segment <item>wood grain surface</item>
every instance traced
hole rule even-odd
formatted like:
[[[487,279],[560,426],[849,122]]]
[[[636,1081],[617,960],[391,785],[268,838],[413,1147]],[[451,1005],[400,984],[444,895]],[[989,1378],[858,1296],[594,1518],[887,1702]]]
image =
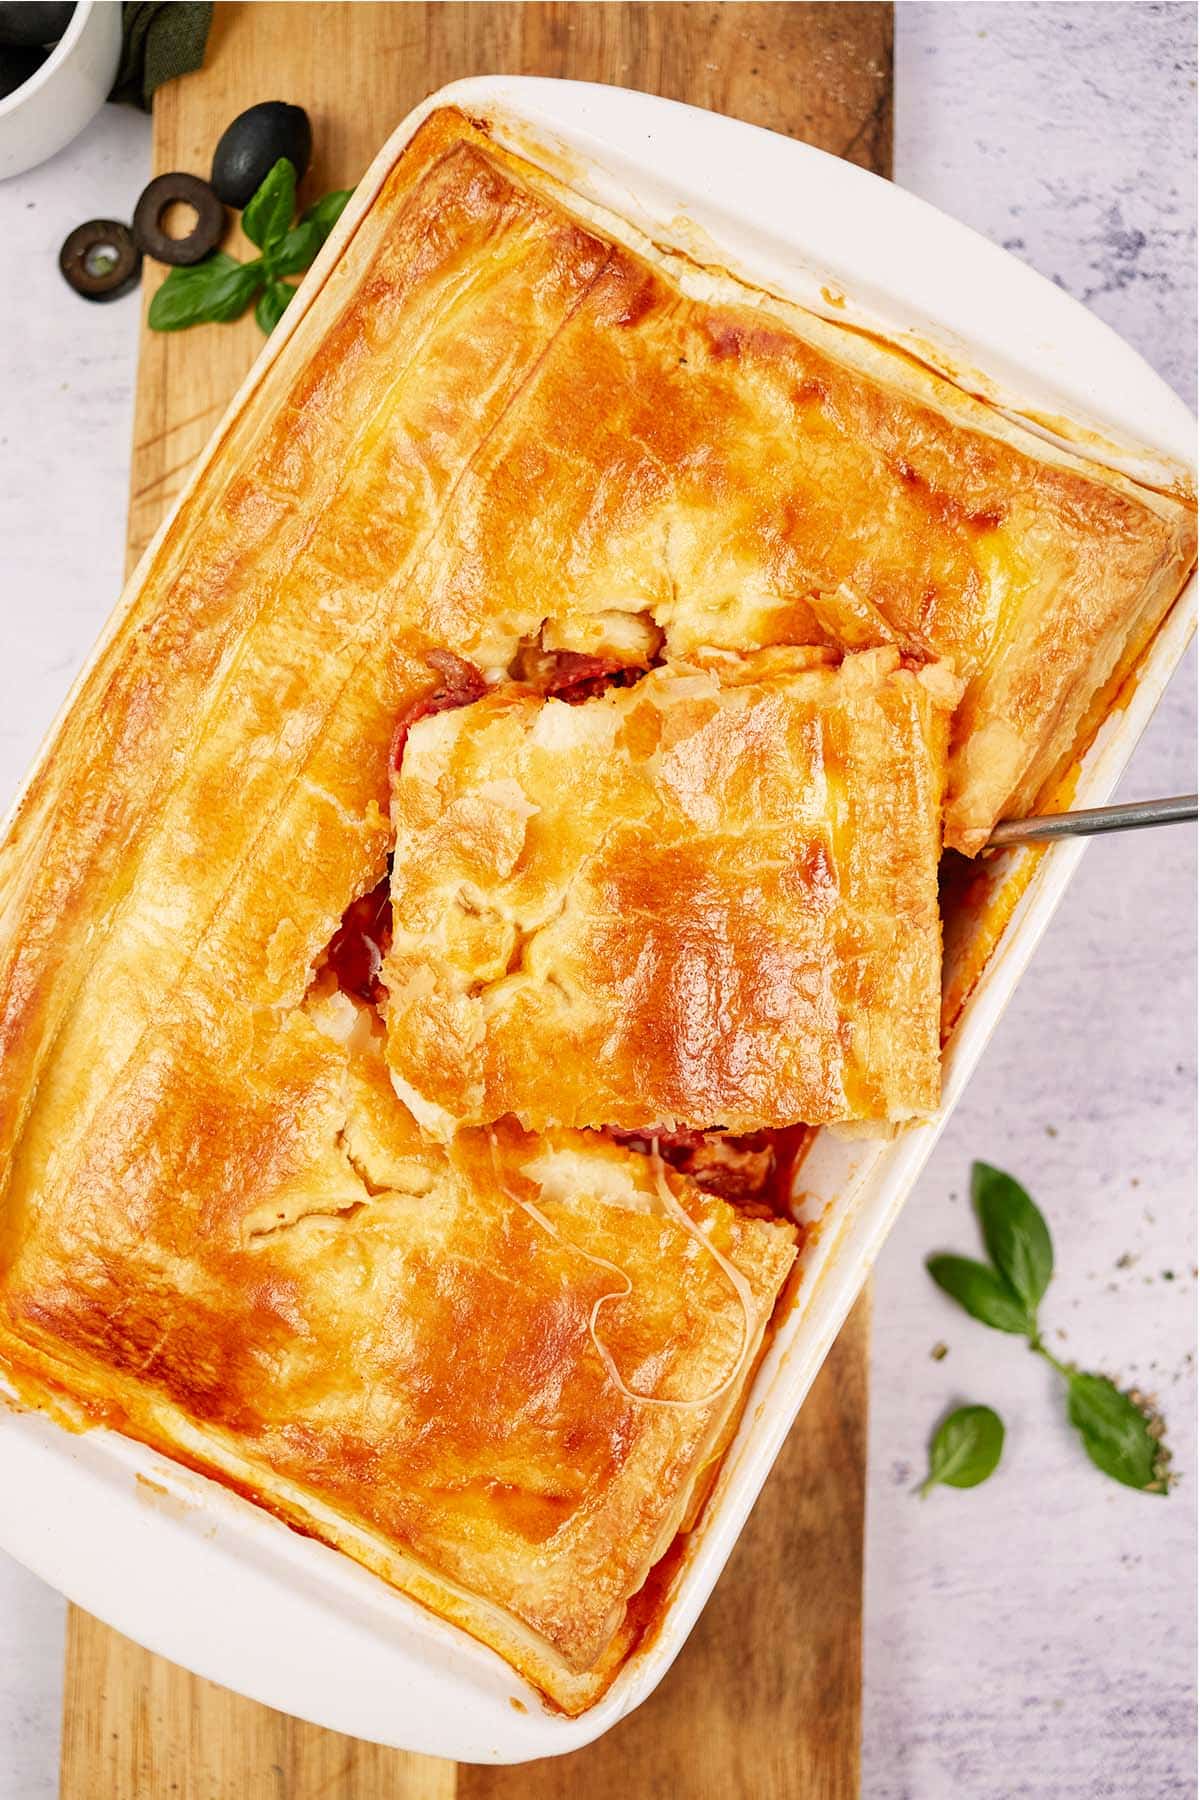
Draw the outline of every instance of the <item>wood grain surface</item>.
[[[507,1769],[473,1767],[382,1749],[294,1720],[184,1672],[72,1607],[67,1634],[61,1800],[592,1800],[592,1794],[647,1800],[850,1800],[859,1790],[862,1541],[867,1399],[868,1309],[861,1300],[829,1357],[714,1595],[677,1664],[647,1704],[594,1745],[564,1758]],[[316,150],[304,197],[355,181],[392,128],[425,93],[468,73],[526,73],[606,81],[679,98],[785,132],[888,174],[891,148],[891,5],[869,4],[609,4],[217,5],[205,69],[160,89],[154,107],[153,170],[207,170],[218,133],[247,104],[272,96],[304,104],[313,119]],[[129,564],[139,557],[263,340],[252,319],[164,336],[146,330],[143,312],[129,512]],[[147,262],[144,308],[166,271]],[[249,254],[236,230],[227,248]]]

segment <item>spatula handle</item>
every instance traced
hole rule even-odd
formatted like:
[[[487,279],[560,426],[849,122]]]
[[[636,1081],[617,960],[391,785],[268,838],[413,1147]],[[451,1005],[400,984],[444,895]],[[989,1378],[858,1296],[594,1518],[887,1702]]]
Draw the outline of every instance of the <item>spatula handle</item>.
[[[1071,811],[1060,814],[1003,822],[993,829],[986,848],[999,848],[1062,837],[1099,834],[1197,820],[1197,794],[1169,798]]]

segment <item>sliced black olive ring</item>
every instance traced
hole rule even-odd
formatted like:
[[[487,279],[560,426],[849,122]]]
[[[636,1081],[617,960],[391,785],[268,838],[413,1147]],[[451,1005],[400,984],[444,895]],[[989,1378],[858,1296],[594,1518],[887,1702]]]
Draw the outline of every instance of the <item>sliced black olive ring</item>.
[[[159,261],[176,266],[187,266],[197,263],[218,244],[225,228],[225,211],[213,188],[199,177],[180,171],[166,173],[151,180],[138,200],[133,217],[134,236],[141,249]],[[169,208],[177,202],[189,206],[196,211],[196,223],[186,235],[172,238],[162,227],[162,220]]]
[[[71,287],[82,296],[93,301],[107,301],[117,298],[136,284],[140,272],[141,256],[128,226],[114,220],[96,219],[77,226],[64,241],[59,256],[60,270]]]

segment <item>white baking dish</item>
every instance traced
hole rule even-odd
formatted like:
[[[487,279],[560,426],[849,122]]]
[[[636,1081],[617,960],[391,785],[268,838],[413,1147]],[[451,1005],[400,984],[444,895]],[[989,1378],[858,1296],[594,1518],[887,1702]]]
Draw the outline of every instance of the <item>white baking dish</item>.
[[[500,1659],[342,1556],[301,1536],[222,1488],[111,1432],[72,1436],[38,1415],[0,1410],[0,1544],[81,1605],[177,1663],[279,1708],[360,1737],[462,1760],[513,1761],[565,1752],[596,1737],[650,1694],[678,1652],[718,1575],[818,1368],[937,1137],[937,1122],[888,1142],[820,1140],[802,1167],[806,1211],[823,1216],[797,1303],[778,1324],[717,1486],[703,1514],[659,1631],[592,1710],[573,1722],[550,1713]],[[888,183],[796,142],[723,118],[621,89],[528,79],[479,78],[445,88],[405,119],[379,157],[243,391],[249,392],[323,282],[401,148],[434,105],[456,102],[569,183],[585,202],[606,206],[654,237],[835,317],[874,325],[1002,403],[1069,435],[1078,449],[1168,483],[1191,458],[1194,424],[1186,409],[1135,353],[1062,292],[980,237]],[[946,1059],[943,1121],[960,1093],[1083,852],[1080,841],[1044,853],[956,1028]],[[1193,628],[1194,581],[1160,631],[1120,708],[1099,732],[1074,790],[1079,805],[1108,797]]]

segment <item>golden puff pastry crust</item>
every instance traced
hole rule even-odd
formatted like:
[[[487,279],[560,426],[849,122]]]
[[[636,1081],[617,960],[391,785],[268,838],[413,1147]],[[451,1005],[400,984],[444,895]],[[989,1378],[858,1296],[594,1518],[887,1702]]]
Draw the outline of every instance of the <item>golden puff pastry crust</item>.
[[[327,990],[323,959],[348,907],[384,877],[393,845],[388,770],[397,723],[438,684],[429,657],[449,651],[502,678],[524,643],[642,662],[800,643],[950,661],[967,687],[952,730],[949,840],[974,849],[999,811],[1023,808],[1067,755],[1105,679],[1156,626],[1194,555],[1192,510],[1051,448],[898,354],[729,281],[705,298],[578,210],[561,187],[455,111],[433,114],[403,151],[292,329],[258,368],[135,579],[39,764],[0,849],[0,1363],[29,1399],[120,1426],[339,1546],[505,1654],[564,1707],[588,1705],[633,1642],[633,1590],[690,1507],[744,1393],[744,1369],[708,1403],[671,1411],[629,1396],[618,1380],[701,1385],[726,1369],[735,1347],[737,1289],[663,1204],[654,1163],[592,1137],[540,1149],[501,1131],[499,1186],[487,1135],[433,1145],[395,1098],[371,1018]],[[750,1288],[751,1347],[794,1252],[786,1228],[742,1217],[672,1178],[668,1191],[704,1220]],[[508,1332],[487,1409],[459,1363],[454,1310],[477,1333],[485,1312]],[[598,1346],[582,1317],[601,1277],[583,1249],[629,1272],[630,1295],[602,1306]],[[554,1151],[576,1171],[537,1222],[529,1162]],[[413,1411],[423,1382],[442,1397],[437,1419]]]
[[[736,1420],[775,1300],[796,1254],[792,1225],[750,1218],[649,1158],[588,1133],[528,1137],[510,1124],[435,1147],[396,1103],[377,1041],[345,995],[329,994],[293,1015],[263,1070],[264,1095],[229,1095],[216,1073],[193,1065],[169,1135],[156,1134],[159,1179],[149,1197],[117,1146],[95,1147],[70,1202],[34,1224],[5,1271],[0,1338],[16,1365],[99,1406],[109,1422],[232,1484],[362,1559],[502,1653],[565,1711],[581,1710],[604,1688],[634,1636],[628,1605],[697,1505],[705,1472]],[[269,1141],[253,1187],[239,1185],[262,1133]],[[188,1177],[202,1130],[210,1133],[202,1168]],[[234,1180],[213,1185],[215,1158]],[[271,1112],[287,1100],[287,1130]]]
[[[393,793],[392,947],[382,966],[390,1064],[397,1090],[434,1136],[511,1113],[532,1130],[557,1125],[755,1130],[805,1123],[906,1119],[936,1108],[939,1091],[940,928],[937,878],[949,719],[961,687],[941,666],[908,671],[893,648],[850,655],[777,649],[742,657],[715,652],[653,670],[641,681],[574,704],[511,687],[421,721],[410,731]]]
[[[1143,488],[1055,447],[885,344],[724,279],[703,278],[704,296],[682,288],[659,262],[602,238],[607,253],[471,464],[418,579],[424,615],[442,644],[491,668],[505,665],[516,641],[537,635],[567,649],[596,649],[597,630],[639,613],[665,632],[668,658],[711,644],[741,650],[777,643],[897,647],[912,657],[949,660],[968,685],[953,736],[946,833],[950,846],[974,854],[998,818],[1030,811],[1039,793],[1076,753],[1094,696],[1142,646],[1182,587],[1196,556],[1195,506]],[[479,155],[557,204],[572,200],[556,183],[470,129]]]

